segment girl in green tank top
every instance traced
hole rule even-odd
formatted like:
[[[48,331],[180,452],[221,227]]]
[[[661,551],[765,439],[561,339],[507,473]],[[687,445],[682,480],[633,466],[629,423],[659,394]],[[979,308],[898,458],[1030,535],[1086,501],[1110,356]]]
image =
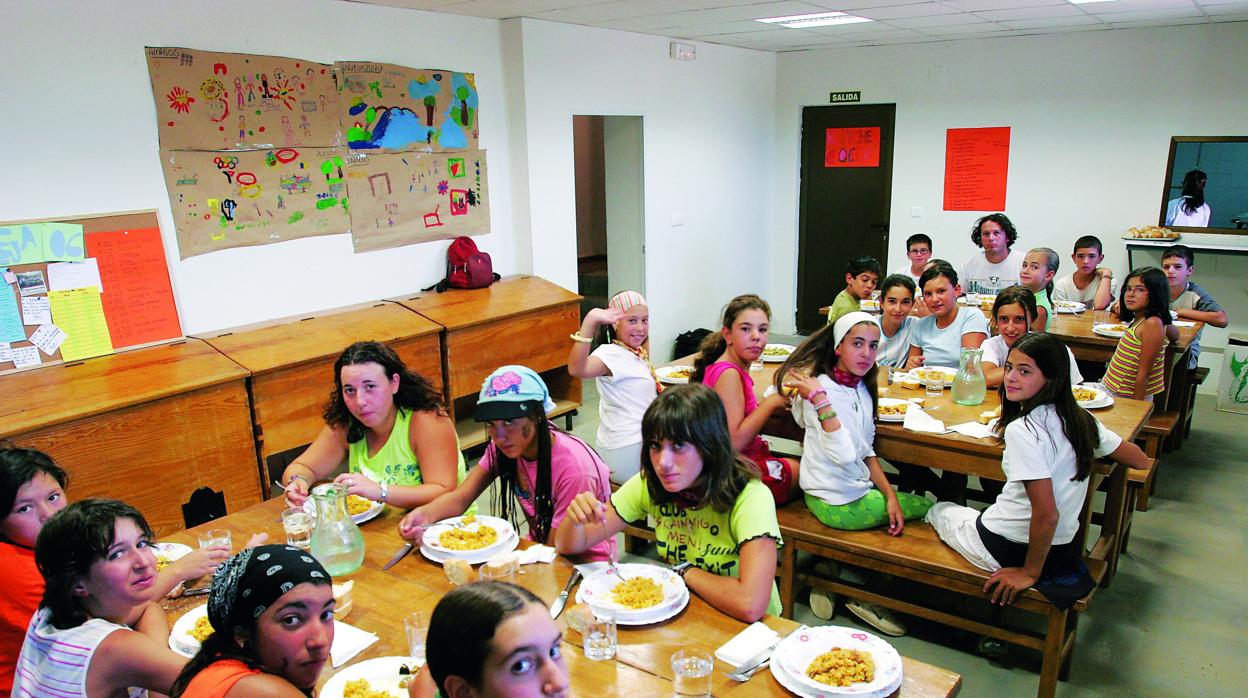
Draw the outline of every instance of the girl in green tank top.
[[[323,412],[326,425],[310,446],[285,469],[282,477],[288,504],[301,507],[313,482],[329,477],[345,460],[350,471],[335,478],[351,494],[406,509],[418,506],[454,489],[467,473],[454,426],[440,394],[426,378],[409,370],[393,350],[378,342],[358,342],[346,348],[334,365],[334,390]]]

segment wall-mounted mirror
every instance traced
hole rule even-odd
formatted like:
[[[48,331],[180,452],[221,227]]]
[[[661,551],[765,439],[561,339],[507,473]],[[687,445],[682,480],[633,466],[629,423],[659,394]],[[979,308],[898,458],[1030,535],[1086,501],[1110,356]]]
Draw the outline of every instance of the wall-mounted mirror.
[[[1158,224],[1183,232],[1234,234],[1248,234],[1248,136],[1235,137],[1172,137],[1171,142],[1166,180]]]

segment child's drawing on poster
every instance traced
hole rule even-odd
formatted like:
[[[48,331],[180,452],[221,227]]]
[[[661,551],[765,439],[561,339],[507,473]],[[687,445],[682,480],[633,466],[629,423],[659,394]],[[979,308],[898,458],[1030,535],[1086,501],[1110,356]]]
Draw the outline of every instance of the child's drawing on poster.
[[[459,153],[373,153],[353,159],[347,169],[347,181],[350,198],[354,248],[357,253],[433,240],[488,233],[490,223],[485,150],[472,150]]]
[[[345,148],[278,148],[265,151],[162,151],[162,160],[182,259],[222,249],[265,244],[290,239],[348,232],[350,228],[348,194],[345,181]]]
[[[432,69],[415,69],[387,64],[367,62],[340,62],[334,65],[337,72],[342,125],[349,147],[354,150],[451,151],[476,149],[478,145],[478,98],[474,74]]]
[[[146,54],[155,101],[161,148],[168,150],[181,149],[225,150],[296,146],[332,146],[342,144],[335,80],[332,66],[294,58],[217,52],[171,47],[147,47]]]

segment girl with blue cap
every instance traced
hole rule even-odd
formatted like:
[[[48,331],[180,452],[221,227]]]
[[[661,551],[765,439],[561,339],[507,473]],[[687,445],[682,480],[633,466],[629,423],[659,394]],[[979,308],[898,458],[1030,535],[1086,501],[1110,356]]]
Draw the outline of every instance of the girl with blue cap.
[[[497,479],[501,486],[496,489],[494,513],[517,524],[517,508],[527,522],[530,540],[549,545],[569,503],[580,492],[589,491],[605,502],[610,494],[609,471],[598,454],[582,440],[553,426],[546,416],[556,407],[542,378],[529,367],[510,365],[501,367],[485,379],[478,397],[475,420],[485,423],[490,443],[479,462],[456,489],[408,513],[400,523],[400,533],[406,540],[419,541],[426,526],[443,519],[460,515]],[[586,550],[581,559],[588,561],[610,560],[616,543],[613,538]]]

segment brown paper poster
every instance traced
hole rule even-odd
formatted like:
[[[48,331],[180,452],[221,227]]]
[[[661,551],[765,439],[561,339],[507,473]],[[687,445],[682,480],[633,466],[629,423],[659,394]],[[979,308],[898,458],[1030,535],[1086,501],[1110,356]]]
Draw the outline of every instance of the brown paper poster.
[[[160,142],[162,149],[201,149],[206,150],[251,149],[287,146],[330,146],[342,144],[338,103],[332,66],[294,58],[215,52],[169,47],[147,47],[146,54],[156,108]]]
[[[485,150],[472,150],[458,153],[375,153],[353,158],[347,169],[347,181],[350,198],[354,248],[357,253],[458,236],[489,233],[489,205]]]
[[[243,151],[162,151],[162,160],[182,259],[222,249],[265,244],[296,238],[349,232],[350,226],[344,163],[346,148],[279,148],[271,150]]]
[[[474,74],[432,69],[414,69],[395,65],[367,62],[341,62],[334,64],[338,74],[342,127],[350,149],[364,151],[452,151],[473,150],[478,147],[478,97]]]

